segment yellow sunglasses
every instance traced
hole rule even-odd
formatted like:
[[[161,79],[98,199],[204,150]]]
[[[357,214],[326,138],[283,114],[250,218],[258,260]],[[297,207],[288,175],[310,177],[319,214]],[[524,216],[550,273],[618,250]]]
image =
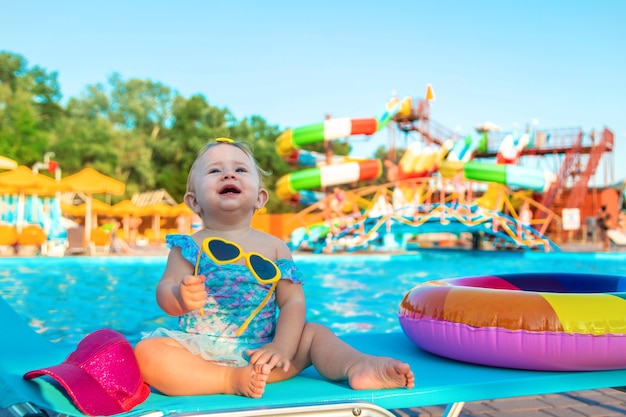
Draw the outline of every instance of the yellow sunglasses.
[[[236,333],[237,336],[241,335],[245,330],[251,321],[267,303],[273,292],[274,292],[281,277],[281,273],[279,269],[273,261],[256,252],[246,252],[236,243],[221,238],[213,237],[209,237],[204,240],[201,247],[203,252],[214,262],[221,265],[234,263],[243,258],[248,268],[257,281],[262,284],[273,284],[265,297],[259,305],[242,324]],[[197,256],[194,275],[198,276],[199,265],[201,256],[201,252]],[[200,315],[204,315],[203,308]]]

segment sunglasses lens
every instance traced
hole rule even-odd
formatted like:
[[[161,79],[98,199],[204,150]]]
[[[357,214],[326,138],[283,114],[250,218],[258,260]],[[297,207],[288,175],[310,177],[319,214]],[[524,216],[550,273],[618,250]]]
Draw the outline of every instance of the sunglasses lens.
[[[275,265],[270,261],[265,259],[260,256],[255,254],[250,254],[249,261],[252,268],[256,273],[260,279],[264,280],[268,280],[276,277],[277,271]]]
[[[232,260],[236,258],[240,255],[240,250],[235,246],[227,242],[219,240],[213,240],[208,243],[209,249],[214,257],[218,260],[224,262]]]

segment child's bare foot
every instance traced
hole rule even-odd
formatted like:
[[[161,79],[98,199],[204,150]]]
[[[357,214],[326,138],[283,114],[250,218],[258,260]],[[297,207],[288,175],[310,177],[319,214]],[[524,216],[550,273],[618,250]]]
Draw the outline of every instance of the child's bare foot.
[[[366,360],[355,363],[349,370],[348,374],[348,378],[351,388],[358,390],[369,389],[399,388],[403,387],[412,388],[415,386],[415,376],[409,365],[398,360],[386,357],[371,357]]]
[[[265,364],[259,365],[251,365],[232,369],[230,376],[226,378],[225,383],[224,390],[226,394],[234,394],[254,398],[259,398],[263,395],[271,369],[269,365]]]

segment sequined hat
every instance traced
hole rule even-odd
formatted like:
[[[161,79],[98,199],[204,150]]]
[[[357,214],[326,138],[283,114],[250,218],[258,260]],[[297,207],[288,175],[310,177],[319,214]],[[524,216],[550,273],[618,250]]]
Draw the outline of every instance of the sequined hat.
[[[151,392],[148,385],[144,383],[130,343],[118,332],[108,329],[102,329],[88,335],[80,341],[75,351],[70,354],[61,364],[27,372],[23,377],[27,379],[47,375],[59,382],[79,409],[84,413],[90,415],[107,416],[128,411],[145,400]]]

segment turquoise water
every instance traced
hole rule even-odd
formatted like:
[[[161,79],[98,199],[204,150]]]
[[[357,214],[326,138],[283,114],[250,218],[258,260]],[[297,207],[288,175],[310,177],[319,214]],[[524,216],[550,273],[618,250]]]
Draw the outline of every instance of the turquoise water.
[[[518,272],[569,272],[626,275],[626,253],[547,253],[461,252],[434,251],[402,255],[294,256],[306,279],[304,287],[308,305],[308,319],[326,324],[339,334],[354,332],[382,332],[401,331],[396,314],[402,296],[416,284],[427,280],[453,277]],[[100,328],[108,327],[122,332],[133,343],[138,340],[142,331],[148,331],[160,326],[175,326],[175,319],[164,315],[155,303],[154,291],[165,264],[164,257],[81,257],[43,258],[0,258],[0,294],[33,327],[50,340],[75,345],[84,335]]]

